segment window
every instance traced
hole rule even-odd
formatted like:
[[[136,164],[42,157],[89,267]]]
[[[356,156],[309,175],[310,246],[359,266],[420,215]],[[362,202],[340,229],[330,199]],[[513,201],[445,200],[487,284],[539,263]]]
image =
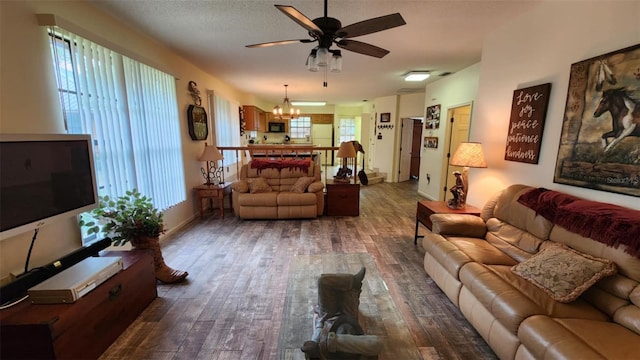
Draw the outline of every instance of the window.
[[[96,172],[99,194],[117,197],[134,188],[153,199],[154,206],[164,210],[186,199],[181,139],[175,83],[172,76],[61,29],[50,29],[51,48],[59,95],[66,127],[69,133],[89,133],[93,137]]]
[[[340,118],[340,131],[339,129],[340,136],[340,143],[347,141],[355,140],[356,128],[356,124],[355,119],[345,118]]]
[[[311,116],[300,116],[295,119],[290,119],[290,138],[304,138],[306,139],[310,137],[311,131]]]
[[[215,123],[216,137],[216,143],[218,147],[237,147],[241,146],[239,132],[239,125],[240,121],[239,114],[239,104],[233,104],[228,100],[218,95],[214,94],[213,99],[213,110]],[[226,166],[235,163],[239,161],[236,151],[223,151],[224,160],[223,161]]]

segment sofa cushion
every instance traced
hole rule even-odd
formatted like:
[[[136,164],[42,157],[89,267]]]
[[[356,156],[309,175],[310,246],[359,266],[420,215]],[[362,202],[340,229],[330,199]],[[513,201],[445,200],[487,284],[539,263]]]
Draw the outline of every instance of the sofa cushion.
[[[477,263],[468,263],[460,270],[460,279],[464,285],[483,306],[493,314],[504,327],[515,333],[523,320],[532,315],[541,314],[561,318],[582,318],[603,321],[607,320],[608,316],[585,301],[581,299],[569,304],[556,302],[540,289],[512,272],[510,266],[498,265],[485,266]]]
[[[271,192],[272,190],[271,186],[267,183],[266,179],[259,177],[255,178],[252,178],[248,179],[248,183],[250,192],[250,194]]]
[[[304,176],[299,178],[296,181],[289,190],[291,192],[298,193],[302,193],[306,192],[309,185],[315,181],[315,177],[308,177]]]
[[[542,216],[535,213],[535,211],[516,201],[522,194],[531,190],[531,187],[523,185],[512,185],[502,191],[500,195],[495,201],[493,211],[490,213],[495,217],[531,234],[540,239],[548,239],[549,234],[554,224]],[[487,216],[488,212],[483,210],[483,215]]]
[[[541,289],[557,301],[565,303],[574,301],[585,291],[603,277],[613,275],[616,271],[615,264],[610,260],[598,258],[577,251],[563,245],[558,244],[545,248],[531,258],[520,263],[512,268],[514,272]]]
[[[236,192],[245,193],[249,192],[249,186],[247,181],[245,180],[238,180],[232,183],[232,190]]]
[[[317,201],[316,194],[312,193],[302,193],[283,192],[279,192],[277,196],[277,205],[281,207],[282,206],[292,206],[311,205],[315,205]]]
[[[244,193],[238,194],[238,200],[237,202],[239,206],[248,207],[277,207],[277,200],[278,192],[268,192],[266,193],[255,193],[257,194]]]
[[[480,239],[468,237],[447,237],[447,239],[474,261],[482,264],[503,265],[507,265],[511,266],[517,263],[514,259],[510,257],[483,239]]]
[[[452,235],[470,237],[480,238],[484,237],[486,230],[485,222],[480,217],[467,214],[433,214],[429,217],[432,224],[432,232],[437,234],[446,235]]]
[[[537,315],[526,319],[519,328],[518,333],[521,342],[536,359],[633,359],[638,357],[638,335],[621,326],[611,322],[582,319],[556,319],[542,315]]]
[[[528,253],[528,257],[533,254],[537,253],[541,244],[546,239],[541,239],[517,227],[496,218],[491,218],[486,221],[487,231],[494,237],[516,247],[524,252]]]

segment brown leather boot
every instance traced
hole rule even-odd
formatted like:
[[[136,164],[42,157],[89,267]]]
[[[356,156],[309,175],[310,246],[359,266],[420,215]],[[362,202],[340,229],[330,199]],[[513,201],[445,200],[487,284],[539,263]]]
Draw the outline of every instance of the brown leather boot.
[[[170,284],[180,282],[184,280],[188,276],[188,272],[173,269],[165,264],[159,243],[159,238],[155,237],[146,237],[133,240],[131,242],[135,249],[147,249],[151,250],[153,255],[156,278],[163,283]]]

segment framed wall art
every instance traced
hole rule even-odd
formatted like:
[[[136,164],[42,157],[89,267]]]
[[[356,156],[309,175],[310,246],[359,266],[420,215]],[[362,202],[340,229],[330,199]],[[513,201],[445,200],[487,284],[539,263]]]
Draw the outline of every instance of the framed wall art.
[[[546,83],[541,85],[515,90],[513,95],[511,112],[505,152],[505,160],[515,161],[534,164],[538,164],[541,144],[544,126],[550,94],[551,83]]]
[[[441,105],[439,104],[427,107],[425,119],[425,129],[439,129],[440,119]]]
[[[640,196],[640,99],[640,44],[571,64],[569,84],[554,177],[554,182],[636,196]]]
[[[389,123],[390,121],[390,113],[381,113],[380,116],[380,122],[383,123]]]
[[[424,137],[424,148],[437,149],[438,145],[438,137]]]

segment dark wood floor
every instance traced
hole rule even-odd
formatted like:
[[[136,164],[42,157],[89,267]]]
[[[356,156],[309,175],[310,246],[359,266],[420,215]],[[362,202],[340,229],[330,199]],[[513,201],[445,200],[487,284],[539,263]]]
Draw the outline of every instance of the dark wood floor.
[[[284,356],[277,350],[289,277],[294,275],[291,270],[292,256],[307,255],[367,253],[371,255],[397,309],[408,328],[420,359],[496,359],[494,354],[456,308],[425,273],[422,263],[424,254],[422,247],[413,245],[416,201],[421,199],[417,193],[417,182],[411,181],[398,184],[385,183],[361,187],[360,217],[324,217],[312,220],[244,221],[229,215],[223,220],[216,216],[193,223],[162,242],[165,259],[170,266],[190,272],[188,282],[176,285],[158,285],[158,297],[115,343],[104,353],[101,359],[279,359],[299,359],[302,353]]]

